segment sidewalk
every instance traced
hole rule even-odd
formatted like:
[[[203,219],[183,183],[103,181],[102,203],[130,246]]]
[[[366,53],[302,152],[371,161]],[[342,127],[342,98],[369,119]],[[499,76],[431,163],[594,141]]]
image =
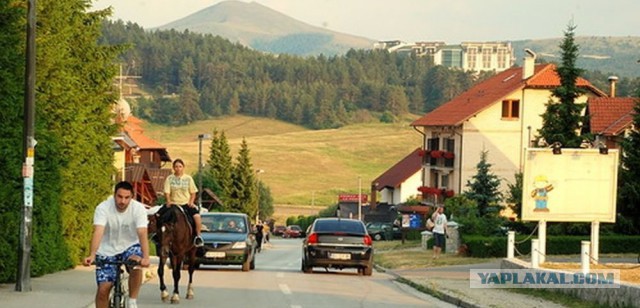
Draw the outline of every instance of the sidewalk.
[[[54,273],[35,278],[31,278],[31,292],[19,292],[15,291],[15,284],[0,284],[0,307],[7,308],[52,307],[87,308],[94,307],[94,298],[96,290],[95,273],[95,267],[91,267],[77,266],[76,268],[64,271]],[[157,267],[152,259],[152,264],[145,272],[155,272]],[[150,277],[145,277],[145,282]]]
[[[420,289],[445,301],[460,307],[513,307],[517,305],[519,307],[545,307],[553,308],[562,306],[555,303],[538,298],[522,294],[515,293],[500,289],[471,289],[469,282],[469,269],[500,269],[500,261],[492,263],[487,263],[430,268],[399,270],[390,270],[384,269],[387,273],[416,288]]]
[[[79,266],[74,269],[50,274],[35,278],[31,278],[31,291],[19,292],[15,291],[15,284],[0,284],[0,306],[10,308],[43,307],[76,307],[80,308],[89,307],[93,307],[94,297],[96,290],[94,267],[87,267]]]

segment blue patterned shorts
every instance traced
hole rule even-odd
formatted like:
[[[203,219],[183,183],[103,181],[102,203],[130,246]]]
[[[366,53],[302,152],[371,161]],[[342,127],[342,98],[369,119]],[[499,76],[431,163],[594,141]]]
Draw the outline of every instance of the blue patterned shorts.
[[[96,256],[96,280],[97,284],[108,282],[114,282],[117,274],[117,266],[113,264],[103,264],[105,261],[110,262],[127,260],[130,257],[134,255],[142,257],[142,253],[140,244],[134,244],[128,248],[123,252],[117,255],[113,256]]]

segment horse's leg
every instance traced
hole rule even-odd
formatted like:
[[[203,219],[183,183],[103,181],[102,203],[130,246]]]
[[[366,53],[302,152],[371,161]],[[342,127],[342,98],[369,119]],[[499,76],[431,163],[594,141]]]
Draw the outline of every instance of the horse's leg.
[[[180,299],[179,294],[179,282],[181,275],[182,260],[182,256],[177,256],[179,255],[174,254],[172,258],[172,270],[174,282],[174,290],[173,294],[171,298],[171,304],[175,304],[179,303]]]
[[[164,251],[160,244],[156,247],[160,246],[159,263],[158,270],[157,270],[160,283],[161,299],[164,303],[168,300],[169,295],[167,291],[166,290],[166,286],[164,280],[164,270],[167,258],[167,254],[165,249]]]
[[[194,295],[194,292],[192,286],[193,274],[195,270],[195,264],[196,250],[197,249],[193,248],[189,251],[189,266],[188,271],[189,275],[189,279],[186,297],[188,299],[193,299]]]

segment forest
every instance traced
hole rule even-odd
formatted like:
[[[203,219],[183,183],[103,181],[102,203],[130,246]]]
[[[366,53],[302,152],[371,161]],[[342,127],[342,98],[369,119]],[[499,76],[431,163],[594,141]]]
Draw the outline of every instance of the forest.
[[[468,72],[433,65],[428,59],[391,53],[381,50],[350,50],[345,55],[304,57],[284,54],[270,54],[253,50],[220,37],[186,31],[164,30],[147,31],[136,24],[119,21],[105,21],[101,43],[107,45],[124,45],[129,47],[121,59],[129,75],[140,76],[140,85],[148,94],[134,101],[134,114],[153,122],[176,126],[215,116],[241,114],[277,119],[315,129],[337,128],[349,123],[378,121],[391,122],[404,113],[425,114],[493,74]],[[585,71],[583,76],[607,93],[609,72]],[[640,83],[639,79],[625,78],[620,79],[617,87],[618,96],[628,96]]]

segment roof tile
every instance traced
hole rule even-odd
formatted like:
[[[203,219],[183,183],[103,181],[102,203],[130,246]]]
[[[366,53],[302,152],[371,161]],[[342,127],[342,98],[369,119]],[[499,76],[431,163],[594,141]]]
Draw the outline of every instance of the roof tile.
[[[620,134],[626,128],[633,123],[634,107],[637,101],[637,98],[598,97],[600,98],[592,98],[588,100],[588,107],[590,118],[591,132],[595,134],[600,134],[610,136]]]
[[[560,79],[555,70],[555,65],[551,64],[540,64],[535,66],[535,70],[533,76],[525,80],[522,79],[522,67],[514,67],[506,70],[480,83],[429,113],[418,119],[411,124],[413,126],[457,126],[466,120],[492,105],[514,91],[524,88],[552,88],[560,85]],[[606,96],[603,92],[596,88],[583,78],[580,78],[576,81],[578,86],[589,89],[601,96]]]
[[[377,189],[380,190],[386,187],[391,187],[395,188],[400,186],[404,181],[422,169],[422,158],[419,154],[422,148],[418,148],[412,152],[378,177],[372,182],[377,183]]]

